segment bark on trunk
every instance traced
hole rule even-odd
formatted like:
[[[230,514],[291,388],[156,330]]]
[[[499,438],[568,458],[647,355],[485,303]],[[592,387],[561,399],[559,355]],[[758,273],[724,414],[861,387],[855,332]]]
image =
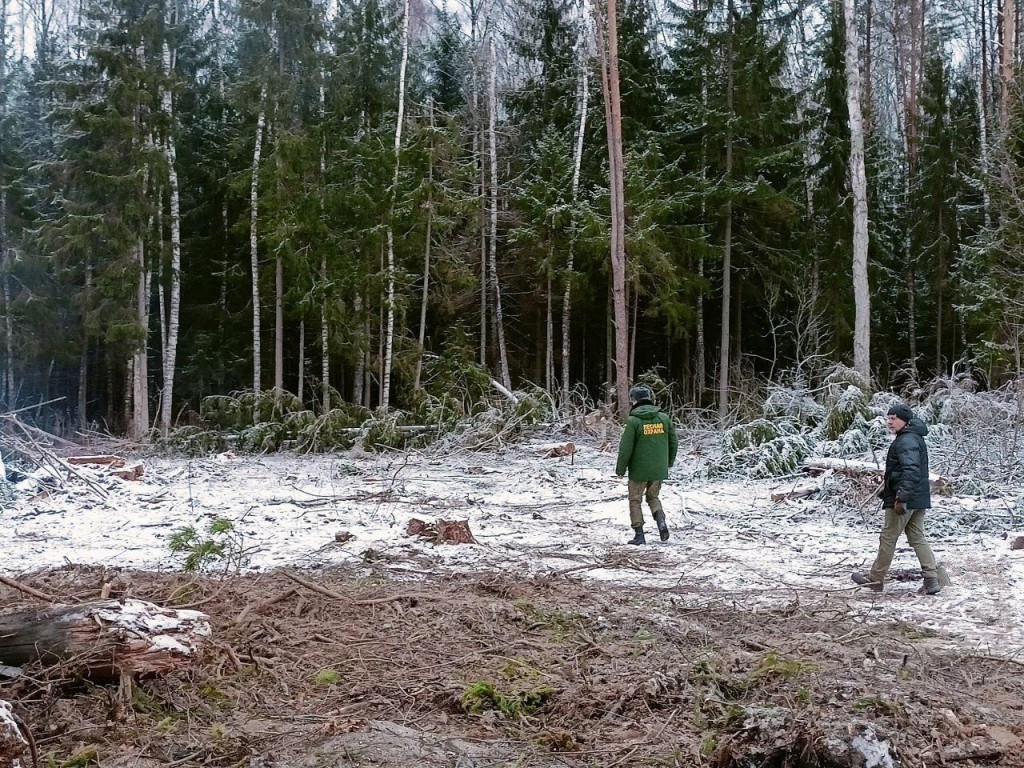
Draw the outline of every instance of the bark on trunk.
[[[175,123],[172,95],[168,86],[163,91],[163,109],[167,122],[167,134],[163,143],[168,175],[170,217],[170,241],[171,253],[169,277],[170,283],[170,293],[167,317],[167,336],[163,356],[163,391],[161,403],[161,431],[165,437],[171,426],[173,407],[173,393],[176,371],[176,355],[179,327],[181,280],[180,272],[181,260],[181,236],[179,187],[176,169],[176,152]],[[166,42],[163,46],[163,59],[165,75],[169,81],[173,74],[175,58]]]
[[[844,13],[846,34],[845,63],[847,78],[847,102],[849,111],[851,144],[849,161],[853,207],[853,262],[852,267],[855,304],[854,347],[854,367],[866,381],[870,381],[870,298],[868,276],[868,217],[863,125],[860,94],[860,78],[856,16],[854,12],[854,0],[844,0]]]
[[[266,92],[264,88],[261,92],[252,164],[250,195],[250,250],[252,285],[253,337],[253,390],[258,393],[261,388],[261,366],[260,327],[261,323],[260,302],[258,244],[258,197],[260,158],[266,118],[265,103]]]
[[[1000,126],[1004,140],[1009,128],[1011,109],[1011,87],[1013,82],[1016,57],[1016,0],[1002,0],[1002,6],[1000,10],[1000,24],[1001,30],[1000,53]],[[1004,174],[1009,173],[1004,168]]]
[[[490,275],[494,290],[494,309],[496,338],[498,343],[499,369],[502,384],[508,389],[512,388],[509,368],[504,326],[501,286],[497,266],[497,219],[498,197],[498,176],[496,134],[496,45],[493,34],[489,37],[489,84],[488,89],[489,111],[489,123],[490,193],[490,220],[489,253]]]
[[[730,191],[726,204],[723,246],[721,328],[719,359],[718,410],[719,420],[724,421],[728,413],[729,405],[730,348],[731,340],[730,323],[731,319],[732,277],[732,247],[733,205]],[[725,178],[727,184],[731,182],[733,155],[733,143],[731,123],[733,109],[734,67],[733,44],[733,1],[729,0],[728,11],[726,113],[730,123],[727,128],[726,143]]]
[[[431,130],[428,151],[428,194],[426,206],[426,223],[421,301],[419,323],[417,363],[414,379],[414,389],[418,390],[420,386],[425,348],[425,330],[430,281],[433,207],[433,200],[432,196],[434,160],[433,155],[434,112],[432,99],[428,105],[429,121]]]
[[[298,356],[298,378],[296,395],[302,403],[304,398],[305,378],[305,320],[300,318],[299,333]]]
[[[42,609],[0,616],[0,656],[7,665],[17,666],[37,662],[46,665],[61,663],[69,665],[77,674],[92,680],[104,680],[118,677],[122,673],[163,674],[190,663],[211,631],[206,615],[196,611],[166,609],[141,600],[128,599],[123,602],[107,600],[71,606],[55,605]]]
[[[619,417],[624,420],[629,411],[628,351],[629,335],[625,285],[626,259],[624,237],[624,167],[621,122],[621,102],[619,78],[616,0],[607,0],[605,23],[606,41],[598,24],[597,38],[602,55],[602,82],[605,98],[609,163],[611,207],[610,255],[611,265],[615,360],[615,388]]]
[[[575,144],[572,189],[572,197],[575,224],[575,207],[578,197],[589,97],[589,81],[588,70],[585,60],[585,36],[586,26],[585,5],[580,3],[579,34],[577,44],[577,54],[579,61],[579,121]],[[563,395],[566,399],[571,388],[570,375],[571,351],[571,299],[574,270],[574,251],[575,231],[572,232],[569,242],[562,307],[562,387]]]
[[[395,317],[395,290],[396,272],[394,246],[394,221],[398,189],[406,80],[406,75],[409,53],[409,0],[405,0],[403,8],[402,55],[399,76],[399,92],[394,145],[394,170],[392,178],[391,202],[387,232],[387,318],[384,342],[383,367],[380,400],[381,406],[385,411],[389,408]]]
[[[329,328],[327,310],[327,298],[326,293],[321,299],[320,315],[321,325],[321,365],[322,407],[324,413],[331,411],[330,378],[329,336]],[[319,171],[320,195],[319,206],[322,214],[324,201],[323,194],[326,176],[326,135],[322,135],[320,145]],[[325,119],[325,100],[324,73],[321,67],[320,74],[319,99],[319,111],[322,127]],[[328,283],[328,268],[326,250],[321,255],[320,277],[326,291]]]
[[[983,209],[985,228],[991,228],[991,220],[989,190],[987,181],[989,177],[989,108],[987,96],[988,80],[988,37],[986,31],[986,17],[984,12],[986,0],[979,0],[978,5],[977,27],[979,38],[977,75],[975,81],[975,95],[978,113],[979,147],[979,160],[981,167]]]
[[[0,400],[9,408],[14,407],[10,399],[13,393],[13,337],[12,318],[10,310],[10,291],[8,277],[7,206],[7,196],[2,175],[0,175],[0,288],[2,288],[2,296],[4,319],[4,360],[3,369],[0,373]],[[3,82],[3,70],[0,66],[0,86]]]
[[[140,236],[135,244],[135,260],[138,271],[136,290],[136,320],[142,336],[140,346],[133,355],[131,366],[132,376],[132,399],[131,436],[138,441],[149,431],[148,388],[148,342],[149,316],[147,298],[150,269],[146,262],[144,241]]]
[[[321,372],[322,406],[324,413],[329,412],[331,408],[330,377],[329,338],[329,329],[326,306],[327,302],[325,297],[321,302],[321,312],[320,316],[321,324]],[[325,252],[321,259],[321,278],[326,286],[327,280],[327,261]]]

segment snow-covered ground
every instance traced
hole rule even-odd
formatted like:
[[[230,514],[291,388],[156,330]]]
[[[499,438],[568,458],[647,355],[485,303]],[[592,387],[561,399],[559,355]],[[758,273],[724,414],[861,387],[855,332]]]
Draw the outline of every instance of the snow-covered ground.
[[[650,525],[647,547],[626,546],[629,535],[625,480],[613,476],[614,455],[583,444],[572,457],[545,458],[541,444],[526,444],[498,453],[459,453],[446,458],[415,453],[387,454],[220,456],[198,459],[146,458],[144,478],[134,482],[113,478],[102,468],[76,467],[77,472],[96,481],[98,491],[76,477],[46,494],[33,496],[28,483],[17,489],[14,505],[0,510],[5,535],[0,572],[9,575],[71,563],[150,569],[179,569],[183,557],[170,553],[169,537],[182,526],[193,526],[204,536],[211,520],[230,519],[247,554],[247,569],[264,570],[280,566],[313,567],[355,563],[411,578],[434,572],[494,570],[526,576],[559,573],[669,593],[683,606],[716,598],[752,608],[834,600],[837,611],[862,617],[866,624],[900,621],[933,629],[969,652],[1024,658],[1024,550],[1011,551],[1009,537],[949,531],[942,519],[979,503],[971,498],[936,497],[931,527],[948,533],[933,538],[933,548],[954,583],[938,597],[917,596],[918,581],[892,582],[881,595],[853,588],[848,575],[873,559],[882,515],[876,503],[867,502],[859,519],[827,502],[810,499],[772,502],[769,495],[794,483],[706,480],[698,470],[697,458],[683,454],[662,494],[673,537],[664,544]],[[476,545],[438,545],[404,533],[411,518],[468,520]],[[902,542],[893,569],[917,569],[915,554]],[[352,536],[339,544],[334,537],[343,531]]]

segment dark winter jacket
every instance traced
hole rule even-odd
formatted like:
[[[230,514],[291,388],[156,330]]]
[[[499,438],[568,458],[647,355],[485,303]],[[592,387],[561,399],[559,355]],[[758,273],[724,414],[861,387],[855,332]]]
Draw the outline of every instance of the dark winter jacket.
[[[907,509],[931,508],[928,454],[924,437],[928,432],[927,426],[918,418],[914,416],[896,435],[888,450],[883,486],[879,494],[882,498],[884,507],[891,508],[897,500],[903,502]]]
[[[644,401],[633,408],[624,427],[619,446],[616,474],[621,477],[628,471],[629,480],[647,482],[665,480],[668,476],[668,469],[674,464],[677,451],[677,440],[672,420],[654,405]]]

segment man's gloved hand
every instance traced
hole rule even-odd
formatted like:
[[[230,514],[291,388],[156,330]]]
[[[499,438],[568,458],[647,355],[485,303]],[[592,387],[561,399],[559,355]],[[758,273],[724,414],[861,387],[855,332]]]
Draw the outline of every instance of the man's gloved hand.
[[[894,504],[893,508],[896,513],[901,515],[906,512],[906,507],[905,502],[897,500]]]

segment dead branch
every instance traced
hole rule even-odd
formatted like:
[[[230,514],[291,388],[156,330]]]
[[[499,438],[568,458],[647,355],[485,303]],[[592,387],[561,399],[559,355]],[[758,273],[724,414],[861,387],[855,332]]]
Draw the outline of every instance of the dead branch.
[[[283,575],[301,585],[313,591],[337,600],[346,601],[351,601],[352,598],[300,577],[293,573],[285,570],[281,571]]]
[[[56,598],[26,585],[4,576],[0,574],[0,583],[36,598],[51,603],[56,602]]]

